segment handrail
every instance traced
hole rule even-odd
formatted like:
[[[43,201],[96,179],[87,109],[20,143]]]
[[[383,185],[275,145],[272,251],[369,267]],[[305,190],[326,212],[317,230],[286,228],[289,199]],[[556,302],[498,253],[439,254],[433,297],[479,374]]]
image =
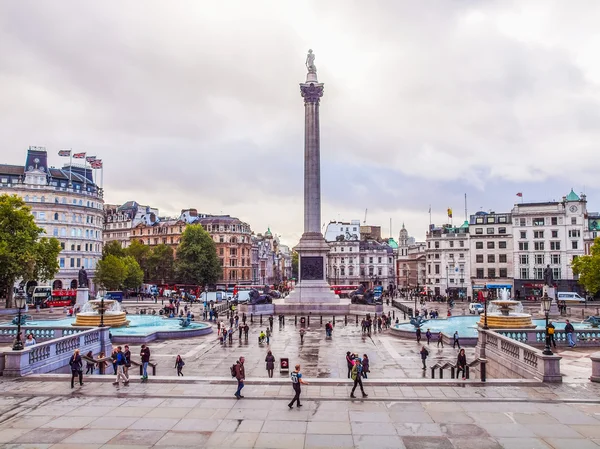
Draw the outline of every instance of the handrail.
[[[431,378],[434,379],[435,377],[435,370],[439,368],[439,378],[443,380],[443,373],[445,369],[450,368],[451,370],[451,378],[454,379],[458,367],[457,362],[453,363],[450,361],[441,361],[445,363],[438,362],[430,367],[431,371]],[[465,375],[466,379],[470,379],[470,368],[478,365],[482,365],[481,376],[481,381],[486,382],[484,364],[485,366],[485,360],[478,358],[470,362],[465,365]]]

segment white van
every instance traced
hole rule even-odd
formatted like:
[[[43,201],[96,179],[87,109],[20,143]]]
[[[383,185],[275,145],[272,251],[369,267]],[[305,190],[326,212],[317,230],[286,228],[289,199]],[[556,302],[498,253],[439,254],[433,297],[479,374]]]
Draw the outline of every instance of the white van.
[[[557,295],[557,299],[558,301],[575,302],[585,302],[585,299],[583,298],[578,294],[574,292],[558,292]]]

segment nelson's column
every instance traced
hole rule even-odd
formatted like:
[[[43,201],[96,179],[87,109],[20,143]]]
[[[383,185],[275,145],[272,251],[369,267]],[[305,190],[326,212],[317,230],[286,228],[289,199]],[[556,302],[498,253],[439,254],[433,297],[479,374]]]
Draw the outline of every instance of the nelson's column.
[[[286,305],[298,304],[302,310],[320,310],[319,304],[340,304],[340,298],[332,292],[326,278],[327,255],[329,251],[329,247],[321,232],[321,196],[319,107],[320,99],[323,95],[323,84],[318,82],[317,71],[314,61],[315,57],[313,51],[309,50],[306,61],[307,73],[306,82],[300,84],[301,95],[304,99],[305,113],[304,162],[304,232],[298,245],[294,249],[299,253],[299,282],[294,290],[285,300]]]

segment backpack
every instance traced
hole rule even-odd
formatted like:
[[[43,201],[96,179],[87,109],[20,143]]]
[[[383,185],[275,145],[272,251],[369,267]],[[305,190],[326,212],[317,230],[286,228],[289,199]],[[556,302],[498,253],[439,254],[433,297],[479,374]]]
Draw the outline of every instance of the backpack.
[[[555,328],[554,330],[554,328],[549,326],[548,329],[548,333],[549,335],[553,335],[554,333]]]
[[[358,369],[357,364],[355,364],[352,369],[351,372],[351,377],[353,381],[357,379],[358,373]]]
[[[236,377],[236,364],[235,364],[233,365],[232,365],[230,369],[231,375],[232,377]]]

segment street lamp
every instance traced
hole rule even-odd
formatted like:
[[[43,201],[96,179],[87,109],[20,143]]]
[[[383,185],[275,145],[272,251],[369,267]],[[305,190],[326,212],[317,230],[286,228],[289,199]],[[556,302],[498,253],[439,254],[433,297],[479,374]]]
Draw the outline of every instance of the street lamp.
[[[17,325],[17,334],[16,339],[13,345],[12,350],[18,351],[19,350],[23,350],[24,348],[23,342],[21,338],[21,310],[25,307],[26,299],[25,295],[19,294],[14,297],[15,304],[18,310]]]
[[[545,348],[543,352],[544,355],[553,355],[550,346],[550,341],[548,333],[548,328],[549,314],[552,302],[552,298],[548,296],[547,291],[541,299],[542,305],[545,315],[546,324],[545,333]]]
[[[100,312],[100,322],[99,327],[105,327],[104,322],[104,314],[105,310],[104,305],[104,297],[101,297]]]
[[[487,318],[488,316],[487,312],[488,308],[488,300],[490,293],[490,291],[486,288],[482,289],[482,294],[484,298],[485,303],[484,304],[484,324],[483,329],[485,330],[489,330]]]
[[[416,317],[417,303],[417,299],[419,295],[420,290],[419,289],[419,284],[417,279],[416,290],[416,294],[414,295],[415,299],[415,303],[414,307],[413,316]]]

